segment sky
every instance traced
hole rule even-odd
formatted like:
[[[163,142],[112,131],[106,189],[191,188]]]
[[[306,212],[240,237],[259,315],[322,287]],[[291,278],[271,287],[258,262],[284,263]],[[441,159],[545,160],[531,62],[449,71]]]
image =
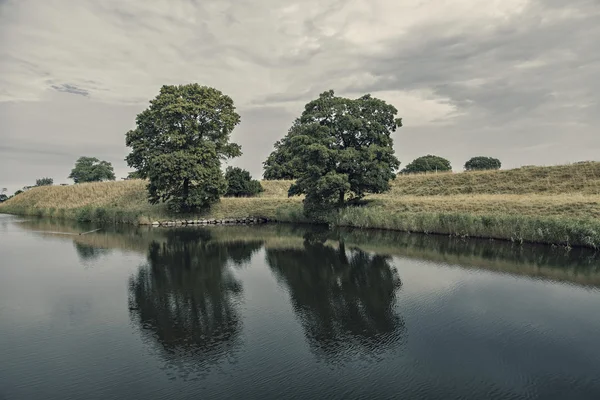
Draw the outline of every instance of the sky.
[[[47,175],[57,183],[71,183],[67,178],[78,156],[92,156],[112,162],[118,179],[127,175],[125,133],[135,127],[135,118],[159,92],[161,85],[195,83],[214,87],[233,98],[242,120],[231,136],[242,147],[243,155],[227,163],[248,169],[256,178],[262,175],[262,163],[273,149],[273,142],[283,137],[305,104],[330,88],[338,95],[355,98],[368,93],[396,106],[405,125],[393,134],[396,154],[403,166],[420,155],[433,154],[448,158],[457,172],[471,156],[484,155],[500,158],[505,169],[526,165],[550,165],[600,159],[600,0],[304,0],[300,2],[269,0],[0,0],[0,188],[7,187],[10,193]]]

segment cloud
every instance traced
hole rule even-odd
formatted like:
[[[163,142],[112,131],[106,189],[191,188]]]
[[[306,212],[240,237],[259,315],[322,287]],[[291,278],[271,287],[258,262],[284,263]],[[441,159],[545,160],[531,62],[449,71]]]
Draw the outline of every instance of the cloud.
[[[60,85],[52,85],[51,87],[56,90],[56,91],[69,93],[86,97],[90,96],[89,95],[89,91],[76,87],[78,86],[67,84],[62,84]]]
[[[492,0],[484,2],[473,0],[436,1],[430,0],[310,0],[282,3],[275,0],[174,0],[132,1],[6,0],[0,3],[0,114],[19,103],[18,111],[0,121],[2,139],[9,135],[10,146],[45,149],[49,141],[68,147],[75,141],[73,152],[102,143],[107,152],[125,153],[123,135],[163,84],[199,83],[216,87],[233,98],[243,118],[233,137],[244,145],[244,157],[232,162],[248,167],[255,176],[261,174],[260,164],[306,103],[325,90],[334,89],[338,95],[357,97],[368,92],[395,105],[406,124],[395,136],[396,149],[404,164],[422,153],[438,153],[451,159],[458,170],[470,153],[501,156],[506,167],[537,163],[544,164],[593,158],[600,146],[596,128],[600,122],[600,56],[596,48],[600,37],[600,6],[596,0]],[[33,110],[45,109],[62,113],[46,117],[43,129],[31,132]],[[110,136],[82,129],[86,123],[105,125],[112,119]],[[26,144],[13,142],[22,135],[28,138]],[[541,142],[547,146],[542,153],[535,149]]]

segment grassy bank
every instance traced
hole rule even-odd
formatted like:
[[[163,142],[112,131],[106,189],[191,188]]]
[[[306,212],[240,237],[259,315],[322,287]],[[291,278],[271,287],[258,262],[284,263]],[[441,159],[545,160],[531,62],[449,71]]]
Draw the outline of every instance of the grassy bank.
[[[512,240],[518,242],[532,242],[600,248],[600,163],[592,162],[570,165],[549,167],[527,167],[514,170],[398,176],[387,194],[369,196],[365,206],[348,208],[330,217],[333,225],[396,230]],[[145,181],[128,181],[85,184],[62,187],[44,187],[34,188],[0,205],[0,212],[61,218],[106,223],[127,223],[140,224],[174,218],[163,205],[151,205],[146,202]],[[285,222],[309,222],[302,215],[301,198],[286,198],[290,181],[263,181],[265,192],[256,198],[224,198],[208,211],[191,216],[177,216],[178,219],[235,217],[253,216],[270,218]]]

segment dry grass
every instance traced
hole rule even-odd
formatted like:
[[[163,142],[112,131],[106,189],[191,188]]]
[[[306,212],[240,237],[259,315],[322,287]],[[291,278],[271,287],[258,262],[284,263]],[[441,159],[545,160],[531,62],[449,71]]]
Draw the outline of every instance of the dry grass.
[[[423,212],[442,212],[469,213],[478,215],[495,214],[509,214],[529,216],[564,217],[585,219],[590,218],[600,220],[600,195],[586,195],[575,193],[571,194],[543,195],[537,194],[516,195],[506,194],[493,195],[489,194],[440,196],[403,196],[395,197],[389,194],[383,195],[371,196],[370,206],[380,206],[393,213],[408,212],[416,213]]]
[[[394,197],[406,195],[424,196],[468,194],[549,194],[578,193],[592,195],[600,195],[600,162],[585,162],[575,164],[544,167],[531,166],[508,170],[492,171],[478,171],[455,173],[421,174],[411,175],[399,175],[393,183],[389,195]]]

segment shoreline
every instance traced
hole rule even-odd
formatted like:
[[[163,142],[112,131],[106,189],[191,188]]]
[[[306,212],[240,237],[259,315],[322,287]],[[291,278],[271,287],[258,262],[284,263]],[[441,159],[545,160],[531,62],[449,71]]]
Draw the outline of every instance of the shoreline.
[[[386,213],[384,207],[350,207],[332,215],[328,222],[309,221],[301,215],[301,207],[287,207],[276,209],[274,215],[266,215],[219,217],[194,216],[166,218],[162,217],[150,218],[139,211],[87,207],[67,210],[33,209],[0,208],[0,213],[96,223],[102,225],[137,225],[155,227],[260,225],[277,223],[292,224],[327,225],[332,227],[356,228],[361,230],[390,231],[448,236],[453,237],[498,240],[516,243],[529,243],[570,247],[600,248],[600,221],[569,218],[557,218],[493,214],[481,215],[445,212],[397,213]]]
[[[509,170],[432,174],[400,175],[390,182],[390,189],[387,193],[367,195],[359,205],[349,206],[325,216],[323,222],[331,226],[397,231],[502,240],[518,243],[537,243],[573,247],[600,249],[600,161],[566,165],[542,167],[525,167]],[[201,221],[216,221],[223,225],[253,222],[313,223],[319,222],[304,217],[301,197],[288,197],[288,190],[293,181],[260,181],[265,191],[255,197],[223,197],[209,209],[192,214],[172,214],[163,203],[154,205],[148,204],[147,181],[141,180],[87,183],[65,186],[49,186],[35,187],[0,204],[0,213],[46,217],[104,224],[156,225],[161,226],[202,225]]]

